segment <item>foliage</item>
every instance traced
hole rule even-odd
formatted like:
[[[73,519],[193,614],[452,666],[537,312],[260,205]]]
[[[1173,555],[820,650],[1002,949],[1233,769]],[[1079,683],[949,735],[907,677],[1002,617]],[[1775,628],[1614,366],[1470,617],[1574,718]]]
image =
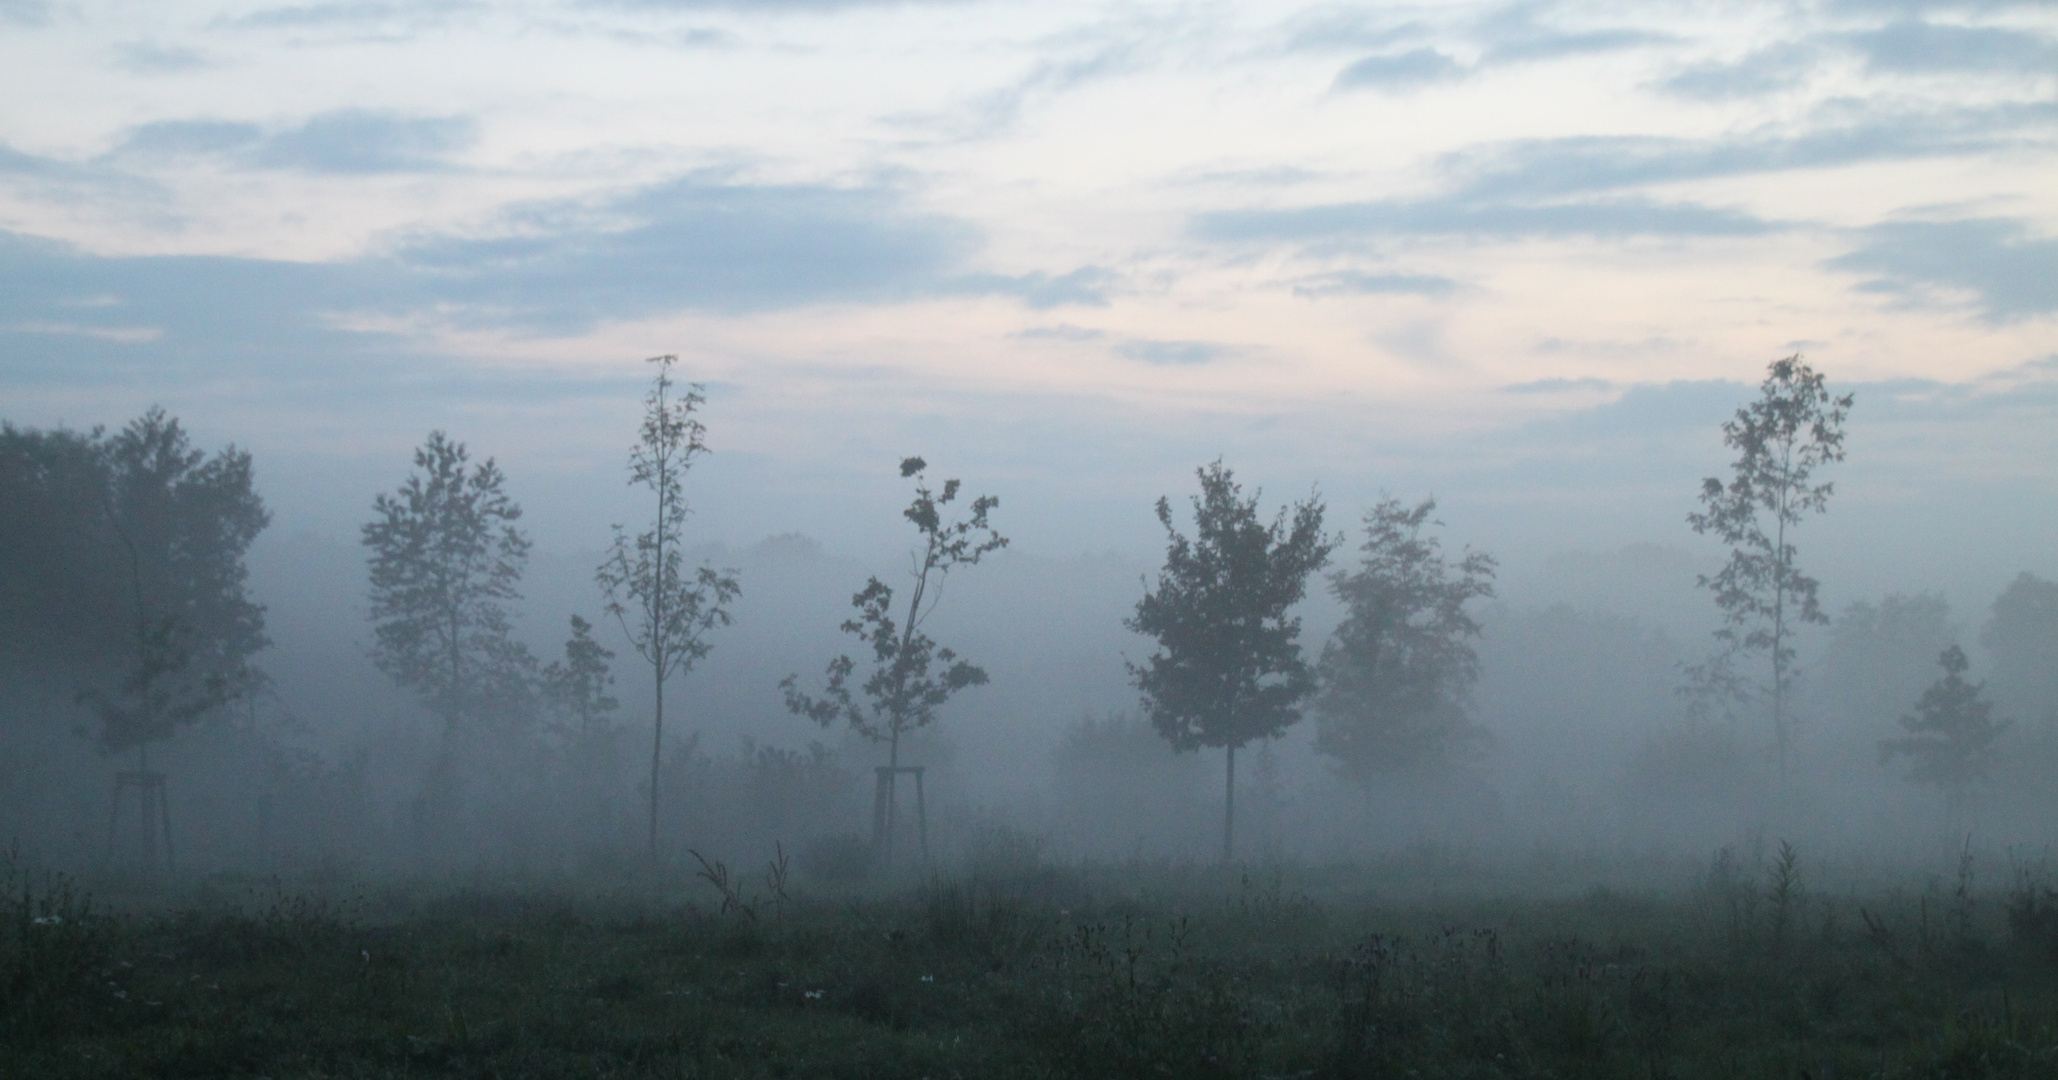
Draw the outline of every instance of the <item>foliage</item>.
[[[505,477],[492,459],[471,467],[466,447],[437,430],[414,452],[414,471],[396,492],[375,497],[373,519],[361,528],[361,542],[368,552],[371,618],[374,622],[373,658],[381,670],[403,686],[416,691],[445,722],[445,755],[466,725],[483,719],[490,707],[512,697],[534,660],[511,636],[507,602],[515,600],[531,540],[515,524],[523,510],[504,490]]]
[[[39,669],[73,670],[86,679],[79,695],[100,721],[91,735],[107,753],[141,748],[251,692],[260,678],[249,659],[266,645],[263,608],[248,598],[245,552],[270,519],[254,488],[250,454],[231,446],[211,456],[193,447],[180,423],[155,407],[114,434],[0,430],[0,536],[0,648]]]
[[[1876,603],[1865,601],[1851,603],[1834,622],[1814,683],[1821,710],[1841,715],[1853,731],[1863,731],[1869,744],[1881,718],[1895,715],[1923,690],[1929,680],[1927,670],[1954,639],[1949,606],[1941,595],[1925,593],[1912,595],[1889,594]]]
[[[1904,755],[1912,759],[1909,782],[1934,786],[1943,791],[1955,811],[1973,785],[1985,779],[1993,757],[1995,742],[2009,725],[1992,719],[1992,704],[1984,698],[1981,685],[1968,683],[1963,677],[1970,664],[1963,650],[1954,644],[1943,651],[1938,661],[1945,674],[1922,693],[1913,713],[1902,717],[1898,723],[1909,734],[1880,742],[1882,764]]]
[[[610,553],[596,571],[596,580],[608,597],[608,611],[617,618],[641,657],[652,666],[655,694],[648,839],[651,856],[656,856],[664,713],[664,684],[670,676],[687,672],[713,649],[708,634],[732,622],[729,606],[741,592],[735,572],[703,565],[690,575],[685,572],[682,549],[684,524],[690,510],[683,494],[683,479],[696,457],[707,452],[704,425],[693,415],[705,401],[699,384],[690,384],[683,396],[673,397],[670,373],[677,356],[665,355],[649,359],[659,370],[645,399],[644,415],[630,459],[630,484],[648,488],[656,503],[649,527],[632,538],[616,524]]]
[[[1470,549],[1455,564],[1443,557],[1438,538],[1423,533],[1437,504],[1430,498],[1410,508],[1389,497],[1366,513],[1362,563],[1355,572],[1339,571],[1330,578],[1331,591],[1346,605],[1346,616],[1324,648],[1319,667],[1323,687],[1313,705],[1318,717],[1317,749],[1337,760],[1347,774],[1362,779],[1376,774],[1441,763],[1479,745],[1486,736],[1467,716],[1466,699],[1479,674],[1479,659],[1470,639],[1480,636],[1481,626],[1464,608],[1470,600],[1493,596],[1494,558]]]
[[[1703,481],[1700,497],[1703,509],[1688,516],[1696,533],[1712,534],[1731,547],[1730,559],[1714,576],[1700,575],[1699,586],[1711,590],[1725,622],[1716,633],[1719,661],[1696,677],[1697,684],[1734,693],[1738,685],[1722,677],[1731,654],[1764,655],[1769,662],[1775,747],[1782,777],[1788,757],[1787,703],[1796,655],[1792,636],[1800,624],[1829,622],[1818,601],[1818,582],[1798,569],[1796,549],[1787,535],[1809,515],[1825,512],[1834,484],[1815,482],[1815,470],[1844,458],[1843,425],[1854,396],[1832,397],[1822,377],[1796,355],[1771,363],[1759,397],[1723,425],[1724,444],[1737,452],[1728,483],[1713,476]]]
[[[1979,638],[1995,661],[1991,682],[1998,704],[2018,718],[2058,726],[2058,583],[2024,572],[2018,575],[1993,603],[1989,620]]]
[[[797,676],[791,674],[780,682],[789,711],[827,727],[841,720],[865,739],[889,745],[889,764],[898,766],[900,737],[935,722],[939,708],[960,690],[988,683],[987,672],[932,640],[921,627],[940,601],[943,582],[956,567],[973,565],[1010,542],[990,526],[987,516],[1000,505],[997,496],[979,496],[971,502],[967,516],[946,520],[945,509],[959,497],[962,482],[949,478],[938,494],[922,479],[927,466],[921,457],[908,457],[899,466],[902,478],[916,478],[916,496],[902,515],[917,527],[921,547],[912,555],[910,575],[913,580],[902,619],[894,619],[894,590],[875,576],[851,600],[859,614],[841,624],[841,629],[872,648],[871,674],[853,690],[856,662],[846,653],[829,662],[824,693],[818,697],[799,690]]]
[[[1190,540],[1175,527],[1169,499],[1160,497],[1155,512],[1168,537],[1166,560],[1155,589],[1147,592],[1124,625],[1157,641],[1158,650],[1141,665],[1130,663],[1129,670],[1153,727],[1179,751],[1218,746],[1226,750],[1224,858],[1233,854],[1234,750],[1254,740],[1275,737],[1300,719],[1300,702],[1316,689],[1316,677],[1302,656],[1297,639],[1301,621],[1287,612],[1305,596],[1307,579],[1325,563],[1339,540],[1322,534],[1324,506],[1313,497],[1286,509],[1268,526],[1258,518],[1256,493],[1244,500],[1230,470],[1218,461],[1196,471],[1203,492],[1192,500],[1196,532]]]
[[[571,635],[565,642],[563,659],[553,661],[542,671],[542,683],[545,694],[559,717],[560,734],[573,744],[589,744],[606,736],[611,729],[611,716],[619,707],[619,701],[610,693],[614,680],[609,662],[616,655],[592,638],[592,624],[578,615],[571,615]]]

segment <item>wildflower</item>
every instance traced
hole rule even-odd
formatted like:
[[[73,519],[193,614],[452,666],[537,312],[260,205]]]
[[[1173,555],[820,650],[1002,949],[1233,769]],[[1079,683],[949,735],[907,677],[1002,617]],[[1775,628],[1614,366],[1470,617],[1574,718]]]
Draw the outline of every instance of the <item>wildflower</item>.
[[[32,918],[33,925],[42,926],[49,926],[60,925],[63,921],[60,916],[52,915],[49,915]]]
[[[811,1000],[819,1000],[824,997],[825,991],[820,989],[805,991],[803,994],[804,999]]]
[[[920,981],[927,983],[933,983],[935,980],[933,975],[924,975],[920,977]]]

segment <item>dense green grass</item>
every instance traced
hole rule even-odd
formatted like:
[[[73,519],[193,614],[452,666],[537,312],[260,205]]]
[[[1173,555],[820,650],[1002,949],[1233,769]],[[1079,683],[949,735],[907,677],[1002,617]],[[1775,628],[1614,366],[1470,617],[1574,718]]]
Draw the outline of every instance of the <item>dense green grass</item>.
[[[2058,1077],[2058,896],[2022,881],[2006,896],[1938,886],[1863,896],[1809,895],[1777,861],[1749,872],[1721,864],[1692,889],[1647,896],[1599,889],[1572,898],[1379,904],[1352,887],[1351,870],[1282,876],[1200,870],[1027,870],[861,895],[780,898],[755,882],[725,908],[708,882],[674,882],[672,902],[496,887],[331,899],[262,888],[233,902],[189,889],[180,905],[100,910],[59,878],[13,869],[0,919],[0,1076],[327,1077],[379,1076],[1204,1077]]]

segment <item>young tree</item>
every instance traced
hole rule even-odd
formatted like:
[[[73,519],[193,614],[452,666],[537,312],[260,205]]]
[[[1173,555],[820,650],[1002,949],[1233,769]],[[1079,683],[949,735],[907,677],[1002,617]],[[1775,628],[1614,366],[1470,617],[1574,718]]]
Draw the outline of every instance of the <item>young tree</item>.
[[[2010,725],[1993,720],[1991,703],[1984,698],[1981,685],[1966,682],[1963,676],[1970,666],[1963,649],[1953,645],[1945,649],[1938,660],[1945,673],[1921,695],[1914,712],[1901,718],[1899,724],[1908,735],[1880,741],[1882,765],[1903,754],[1914,760],[1908,781],[1937,786],[1944,794],[1954,823],[1973,784],[1985,780],[1996,740]]]
[[[639,439],[630,456],[630,484],[647,487],[656,504],[649,527],[631,538],[622,525],[615,525],[611,552],[596,571],[596,580],[608,598],[607,610],[615,616],[645,662],[651,665],[655,693],[648,831],[649,856],[657,860],[666,680],[674,674],[683,675],[712,650],[709,633],[732,622],[729,606],[741,592],[735,572],[704,565],[688,575],[683,561],[683,531],[689,509],[683,495],[683,480],[695,457],[707,452],[704,425],[693,415],[705,400],[698,383],[675,396],[669,374],[677,356],[665,355],[649,359],[659,370],[647,395]]]
[[[1479,743],[1485,736],[1466,716],[1467,697],[1480,672],[1472,641],[1482,628],[1464,608],[1470,600],[1493,596],[1494,558],[1470,549],[1454,565],[1443,556],[1438,538],[1423,531],[1437,504],[1430,498],[1410,508],[1389,497],[1366,513],[1362,563],[1356,572],[1337,572],[1330,578],[1331,591],[1346,604],[1347,615],[1323,650],[1319,668],[1322,688],[1313,705],[1318,717],[1316,748],[1336,759],[1347,775],[1362,781],[1376,774],[1441,762]]]
[[[1698,585],[1711,591],[1725,619],[1717,633],[1719,659],[1705,666],[1714,674],[1696,680],[1719,686],[1732,655],[1764,655],[1771,670],[1770,700],[1779,775],[1784,782],[1789,752],[1788,709],[1795,660],[1794,634],[1802,624],[1829,622],[1818,603],[1818,582],[1800,571],[1789,535],[1811,513],[1824,513],[1834,485],[1813,480],[1816,468],[1844,459],[1843,426],[1854,396],[1832,397],[1825,388],[1823,378],[1796,355],[1771,363],[1759,397],[1723,425],[1724,444],[1738,451],[1729,482],[1707,477],[1699,494],[1703,509],[1688,516],[1689,525],[1699,534],[1714,534],[1731,547],[1730,559],[1715,576],[1699,576]]]
[[[444,780],[454,763],[458,739],[505,699],[535,661],[512,637],[507,603],[520,598],[518,588],[531,542],[516,525],[523,511],[504,491],[504,475],[492,459],[472,467],[466,447],[435,430],[414,454],[415,470],[397,492],[375,497],[374,519],[363,526],[360,540],[368,551],[370,616],[374,623],[373,657],[379,668],[404,687],[416,691],[445,723],[438,773]]]
[[[888,746],[888,769],[898,770],[901,737],[934,723],[939,709],[959,690],[988,683],[988,673],[931,639],[921,628],[939,604],[945,579],[956,567],[973,565],[1010,542],[990,526],[987,515],[1000,504],[996,496],[975,497],[968,516],[945,520],[945,509],[958,498],[962,484],[956,479],[945,480],[941,494],[931,490],[923,476],[927,463],[920,457],[908,457],[900,465],[901,476],[916,480],[916,497],[902,513],[917,528],[921,547],[911,555],[911,584],[902,617],[895,621],[895,590],[874,576],[851,600],[858,613],[840,628],[872,648],[871,673],[854,688],[855,661],[846,653],[828,664],[825,692],[819,697],[800,691],[796,674],[780,681],[788,709],[827,727],[841,719],[863,738]],[[889,779],[883,811],[887,830],[894,819],[896,782]]]
[[[614,679],[609,662],[616,655],[592,638],[593,624],[577,615],[570,616],[571,636],[564,642],[564,659],[552,661],[542,672],[542,683],[545,695],[558,718],[561,732],[568,741],[578,746],[589,746],[604,740],[611,729],[610,717],[619,707],[619,702],[611,693]]]
[[[1307,578],[1323,566],[1341,539],[1322,535],[1324,506],[1315,498],[1293,505],[1290,525],[1285,507],[1269,527],[1258,519],[1256,494],[1244,500],[1231,472],[1219,460],[1196,471],[1203,491],[1193,501],[1196,533],[1190,540],[1175,528],[1169,499],[1157,500],[1156,515],[1169,536],[1166,560],[1154,591],[1147,591],[1124,626],[1156,639],[1159,649],[1143,665],[1127,665],[1153,727],[1180,752],[1205,746],[1225,748],[1224,863],[1234,858],[1235,751],[1251,740],[1276,737],[1300,718],[1299,703],[1316,689],[1316,680],[1296,641],[1301,621],[1286,614],[1305,594]]]

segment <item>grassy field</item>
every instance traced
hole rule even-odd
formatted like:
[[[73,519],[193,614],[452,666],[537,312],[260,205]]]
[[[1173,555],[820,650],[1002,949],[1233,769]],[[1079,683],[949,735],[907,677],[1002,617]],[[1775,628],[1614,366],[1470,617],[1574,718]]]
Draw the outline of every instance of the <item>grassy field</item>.
[[[1038,866],[839,892],[786,886],[765,873],[714,873],[611,895],[534,884],[303,890],[217,878],[181,883],[176,901],[145,901],[113,881],[97,901],[61,878],[11,864],[0,929],[0,1076],[15,1077],[1151,1077],[2058,1077],[2058,895],[2026,876],[1988,894],[1949,878],[1859,894],[1808,890],[1801,862],[1772,856],[1759,866],[1722,858],[1688,887],[1647,894],[1603,887],[1550,899],[1382,899],[1376,871]]]

